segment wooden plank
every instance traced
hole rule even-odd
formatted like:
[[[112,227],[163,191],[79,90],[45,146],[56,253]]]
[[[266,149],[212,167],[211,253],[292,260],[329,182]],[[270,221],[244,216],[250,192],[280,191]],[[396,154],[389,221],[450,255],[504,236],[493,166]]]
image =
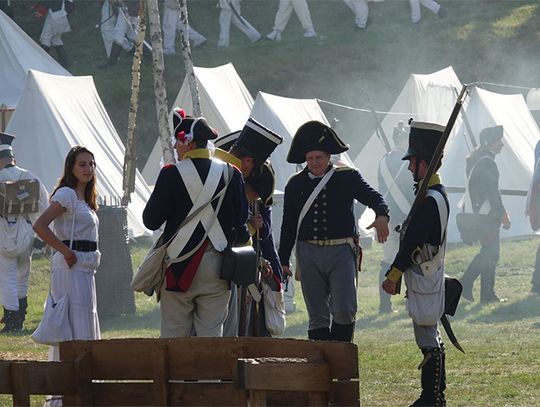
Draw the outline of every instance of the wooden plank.
[[[37,395],[62,394],[67,394],[74,393],[75,389],[74,370],[73,364],[69,362],[47,361],[27,361],[28,369],[28,384],[30,394]]]
[[[325,392],[329,390],[331,381],[329,370],[329,366],[325,363],[310,362],[307,358],[258,358],[254,359],[238,359],[238,383],[239,387],[249,390],[273,390],[294,391],[317,392]]]
[[[28,376],[28,364],[23,362],[13,362],[10,367],[13,396],[13,406],[23,407],[30,406],[30,394],[28,384],[29,383]]]
[[[74,341],[64,342],[60,344],[60,356],[62,361],[74,361],[83,351],[90,351],[92,355],[92,364],[93,378],[96,379],[112,380],[117,379],[135,380],[140,379],[152,379],[152,359],[152,355],[150,351],[150,344],[153,342],[161,342],[157,339],[120,339],[116,340],[82,341]]]
[[[153,341],[168,346],[170,363],[169,368],[170,377],[176,379],[197,379],[200,372],[205,372],[207,379],[223,379],[232,380],[234,376],[235,359],[243,357],[316,357],[319,353],[330,366],[330,373],[333,379],[358,378],[358,351],[355,344],[343,342],[333,342],[290,339],[242,337],[244,338],[188,338],[166,339],[127,339],[92,341],[74,341],[61,343],[61,360],[73,360],[85,349],[92,351],[93,359],[94,378],[111,379],[151,379],[152,371],[147,367],[152,365],[148,344]],[[199,369],[194,372],[194,365]],[[124,363],[116,363],[120,359]]]
[[[246,392],[235,387],[234,383],[230,382],[202,383],[190,382],[185,383],[170,383],[171,394],[170,401],[170,406],[247,406]]]
[[[85,351],[78,356],[74,361],[75,383],[75,401],[76,405],[84,406],[93,404],[92,395],[92,356],[90,351]]]
[[[153,391],[155,403],[157,405],[169,405],[168,398],[169,391],[168,376],[167,346],[162,346],[162,344],[153,342],[151,350],[152,355],[153,383]]]

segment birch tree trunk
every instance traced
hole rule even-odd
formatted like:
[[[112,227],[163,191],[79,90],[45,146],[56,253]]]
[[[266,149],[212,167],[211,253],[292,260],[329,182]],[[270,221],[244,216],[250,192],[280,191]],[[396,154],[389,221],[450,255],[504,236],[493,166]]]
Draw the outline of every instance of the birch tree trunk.
[[[152,48],[153,64],[154,92],[160,144],[162,148],[163,158],[165,164],[175,164],[175,159],[170,139],[169,120],[169,113],[167,101],[166,85],[164,75],[164,66],[163,43],[158,5],[158,0],[148,0],[149,25]]]
[[[134,190],[136,167],[135,163],[136,151],[136,121],[138,106],[138,102],[140,87],[140,67],[143,50],[143,44],[146,26],[145,0],[141,0],[139,11],[139,32],[136,39],[135,46],[135,51],[132,66],[132,81],[130,107],[128,119],[128,129],[123,170],[123,187],[122,205],[127,206],[131,199],[131,194]]]
[[[194,72],[191,50],[189,42],[188,27],[188,14],[186,0],[179,0],[180,12],[180,16],[182,24],[181,39],[181,44],[186,74],[190,88],[192,98],[193,116],[197,117],[201,117],[200,99],[199,97],[198,86]]]

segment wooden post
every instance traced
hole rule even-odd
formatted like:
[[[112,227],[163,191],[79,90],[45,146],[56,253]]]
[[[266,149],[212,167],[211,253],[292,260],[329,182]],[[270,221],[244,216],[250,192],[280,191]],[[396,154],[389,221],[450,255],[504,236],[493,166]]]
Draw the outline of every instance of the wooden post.
[[[163,159],[165,164],[171,164],[175,163],[174,153],[170,141],[169,118],[169,112],[167,98],[166,85],[164,75],[165,68],[164,66],[163,43],[158,5],[157,0],[148,0],[149,27],[152,47],[153,63],[154,93],[160,143],[162,148]]]
[[[23,362],[13,362],[10,367],[11,374],[11,378],[13,390],[13,405],[19,407],[23,407],[30,406],[30,401],[29,384],[28,375],[27,364]]]
[[[153,392],[155,405],[170,405],[169,400],[169,379],[167,353],[167,345],[159,343],[152,344],[151,350],[152,354],[153,384]]]
[[[128,130],[126,143],[124,164],[123,171],[123,190],[122,205],[127,206],[131,199],[130,197],[134,189],[136,169],[135,163],[136,155],[136,142],[135,138],[136,130],[136,119],[138,107],[138,101],[140,86],[140,67],[143,50],[143,45],[146,25],[145,0],[140,0],[139,15],[139,32],[135,44],[135,51],[132,66],[132,89],[129,114],[128,119]]]

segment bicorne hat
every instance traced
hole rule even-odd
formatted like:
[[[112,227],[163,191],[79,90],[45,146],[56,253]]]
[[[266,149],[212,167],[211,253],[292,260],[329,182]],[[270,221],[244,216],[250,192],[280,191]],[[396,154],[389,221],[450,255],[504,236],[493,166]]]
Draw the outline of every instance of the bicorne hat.
[[[13,158],[14,156],[13,150],[11,145],[13,140],[15,139],[15,136],[6,133],[0,132],[0,158],[10,157]]]
[[[271,164],[270,161],[266,161],[259,167],[254,169],[250,175],[246,178],[245,182],[253,188],[257,193],[265,206],[270,206],[273,202],[273,194],[275,187],[275,173]]]
[[[479,135],[479,140],[481,145],[487,145],[492,143],[503,138],[504,133],[503,126],[499,125],[500,126],[489,127],[482,129]]]
[[[257,166],[265,162],[278,145],[282,143],[283,138],[274,132],[264,126],[252,118],[249,118],[233,146],[232,145],[234,153],[240,153],[241,156],[247,156],[253,158]]]
[[[436,149],[446,126],[433,123],[410,121],[409,146],[405,156],[401,159],[406,160],[413,156],[427,157],[431,158]]]
[[[172,123],[173,121],[173,135],[176,140],[183,144],[186,144],[193,141],[203,141],[216,139],[218,135],[216,131],[210,127],[205,118],[201,117],[195,118],[187,115],[183,109],[175,108],[173,111]]]
[[[288,163],[303,164],[306,160],[306,154],[310,151],[318,150],[326,152],[330,154],[339,154],[348,150],[350,145],[344,143],[338,136],[335,131],[328,126],[318,121],[310,121],[303,124],[296,132],[293,138],[287,157]]]

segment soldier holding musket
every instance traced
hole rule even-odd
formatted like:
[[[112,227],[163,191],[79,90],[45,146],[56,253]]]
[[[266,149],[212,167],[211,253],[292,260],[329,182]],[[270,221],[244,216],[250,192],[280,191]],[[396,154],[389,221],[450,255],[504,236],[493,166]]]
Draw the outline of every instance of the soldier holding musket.
[[[279,253],[284,275],[291,275],[289,263],[292,249],[296,242],[297,275],[301,274],[302,291],[309,316],[308,338],[318,340],[352,341],[357,307],[357,277],[359,248],[357,244],[357,230],[353,207],[354,199],[376,211],[376,219],[369,228],[376,228],[378,242],[385,242],[388,236],[388,209],[382,196],[367,184],[355,168],[337,167],[330,162],[331,154],[339,154],[349,149],[329,126],[317,121],[311,121],[302,125],[295,134],[287,158],[288,162],[296,164],[307,162],[307,166],[289,179],[285,188],[283,217]]]
[[[403,275],[407,288],[407,307],[413,322],[415,340],[425,357],[419,367],[422,371],[421,377],[422,391],[420,398],[414,402],[412,406],[445,406],[445,354],[438,327],[438,321],[444,313],[445,299],[444,280],[444,256],[446,244],[446,229],[448,220],[449,206],[445,190],[440,178],[436,172],[427,180],[428,168],[432,159],[439,161],[434,168],[435,172],[440,166],[440,157],[433,158],[445,127],[436,124],[419,122],[412,122],[409,137],[409,148],[402,160],[409,160],[408,170],[413,174],[417,194],[421,184],[427,182],[427,192],[422,200],[417,203],[416,210],[409,215],[407,225],[401,237],[400,247],[382,285],[383,290],[392,295],[397,294],[399,289],[398,283]]]

